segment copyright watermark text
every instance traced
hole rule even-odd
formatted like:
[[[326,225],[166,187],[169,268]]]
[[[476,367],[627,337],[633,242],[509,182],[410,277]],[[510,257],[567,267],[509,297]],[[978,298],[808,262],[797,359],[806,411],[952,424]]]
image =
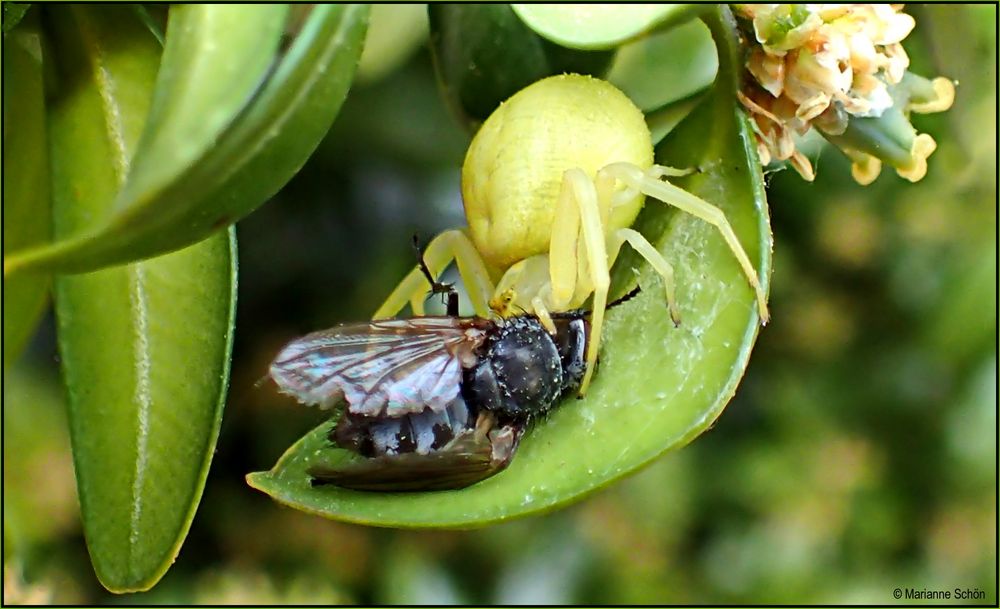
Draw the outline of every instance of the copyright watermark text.
[[[985,593],[982,589],[974,588],[935,589],[923,588],[913,588],[911,587],[901,588],[896,587],[893,591],[893,598],[897,600],[941,600],[945,601],[952,600],[981,600],[985,599]]]

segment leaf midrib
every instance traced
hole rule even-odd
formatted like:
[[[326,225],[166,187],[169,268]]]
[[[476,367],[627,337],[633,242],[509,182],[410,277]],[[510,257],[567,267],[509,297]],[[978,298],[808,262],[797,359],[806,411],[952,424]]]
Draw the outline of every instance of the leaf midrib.
[[[148,458],[149,415],[152,405],[152,396],[150,388],[151,368],[150,347],[148,339],[148,304],[146,299],[145,270],[141,262],[127,266],[126,271],[128,276],[130,320],[134,322],[133,344],[135,367],[135,401],[138,406],[136,425],[136,453],[134,475],[132,486],[132,507],[130,518],[127,564],[131,565],[133,552],[139,543],[139,524],[142,514],[142,491],[144,484]]]
[[[132,341],[135,381],[135,392],[133,398],[138,406],[136,421],[136,453],[132,484],[132,507],[129,520],[129,533],[125,563],[130,572],[139,541],[139,526],[142,515],[142,492],[148,460],[149,414],[152,406],[150,349],[148,335],[148,305],[146,297],[146,277],[142,263],[134,263],[122,268],[126,276],[129,302],[129,322],[133,324]],[[95,35],[87,12],[73,6],[74,16],[78,25],[83,45],[90,50],[88,56],[93,72],[94,84],[99,96],[108,142],[109,160],[114,172],[117,190],[121,189],[127,178],[131,160],[127,148],[125,133],[113,78],[106,65],[106,56],[99,37]]]

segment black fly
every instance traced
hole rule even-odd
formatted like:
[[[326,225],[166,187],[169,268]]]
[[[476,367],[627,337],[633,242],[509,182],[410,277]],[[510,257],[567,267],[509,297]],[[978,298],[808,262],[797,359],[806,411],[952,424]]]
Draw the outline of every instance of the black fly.
[[[313,466],[309,471],[314,483],[371,491],[422,491],[464,488],[502,471],[510,463],[529,421],[551,409],[564,397],[576,391],[585,373],[585,358],[590,327],[584,310],[552,315],[557,332],[551,336],[535,316],[524,314],[497,320],[457,316],[457,294],[451,285],[434,282],[421,256],[417,256],[434,292],[446,295],[448,315],[381,320],[343,325],[299,338],[282,349],[269,370],[280,390],[304,403],[329,407],[346,401],[344,411],[328,436],[334,445],[364,457],[344,464]],[[608,306],[624,302],[639,292],[637,288]]]

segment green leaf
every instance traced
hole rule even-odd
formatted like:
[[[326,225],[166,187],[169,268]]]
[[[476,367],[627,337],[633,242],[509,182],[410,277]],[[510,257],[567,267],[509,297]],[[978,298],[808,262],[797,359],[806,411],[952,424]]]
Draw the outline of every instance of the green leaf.
[[[168,7],[165,5],[152,5],[132,4],[132,8],[135,12],[138,19],[149,29],[150,33],[154,36],[162,47],[165,43],[165,31]]]
[[[703,95],[697,94],[690,97],[674,102],[646,115],[646,123],[650,130],[652,140],[655,146],[661,141],[703,101]]]
[[[425,46],[428,35],[428,22],[427,5],[418,3],[392,4],[372,4],[362,55],[359,60],[356,77],[358,83],[372,83],[396,71],[416,53],[420,47]]]
[[[227,389],[235,307],[236,267],[235,233],[232,228],[198,244],[155,259],[88,274],[57,277],[56,306],[60,354],[68,395],[72,444],[84,531],[95,572],[103,585],[113,592],[143,591],[153,586],[173,563],[186,536],[201,497],[218,434]]]
[[[571,72],[601,76],[607,69],[614,56],[613,52],[604,51],[592,52],[564,48],[540,37],[523,23],[506,4],[446,4],[428,5],[431,28],[431,39],[436,67],[444,94],[454,112],[474,131],[500,103],[527,85],[550,75]]]
[[[581,49],[609,49],[656,27],[664,27],[687,20],[703,9],[691,4],[512,4],[514,11],[532,29],[543,37],[567,47]]]
[[[709,32],[703,22],[694,20],[623,46],[616,55],[615,61],[606,79],[623,91],[645,112],[653,111],[702,91],[711,85],[715,79],[718,66],[716,50]]]
[[[747,364],[760,324],[752,290],[718,232],[706,223],[649,200],[636,225],[674,266],[682,323],[677,329],[670,323],[658,278],[635,255],[625,255],[616,268],[617,284],[633,283],[632,267],[640,269],[639,282],[645,289],[636,299],[607,313],[600,368],[585,399],[570,399],[528,433],[508,470],[464,490],[410,494],[382,494],[351,491],[330,486],[312,488],[306,468],[335,454],[326,437],[330,423],[319,426],[293,445],[270,471],[249,474],[247,483],[289,506],[337,520],[392,527],[470,527],[550,510],[574,501],[642,467],[666,451],[684,446],[712,424],[732,397]],[[696,167],[702,172],[676,183],[723,209],[767,287],[771,265],[771,240],[762,176],[752,134],[735,101],[739,55],[727,9],[706,19],[721,50],[719,80],[710,97],[657,148],[657,160],[681,167]]]
[[[288,6],[281,4],[246,6],[190,4],[174,6],[169,17],[167,37],[152,108],[120,201],[127,205],[138,199],[132,192],[161,190],[206,156],[263,83],[278,51],[283,29],[288,16]]]
[[[46,137],[42,42],[41,35],[32,23],[24,23],[19,29],[4,35],[3,72],[4,101],[3,160],[3,253],[48,241],[51,230],[51,215],[49,203],[49,171]],[[20,353],[37,324],[46,304],[49,281],[48,275],[35,274],[5,279],[3,287],[3,364],[5,369]]]
[[[2,3],[2,30],[5,34],[14,29],[21,21],[32,4],[29,3],[5,2]]]
[[[323,5],[289,10],[281,6],[174,5],[171,10],[167,41],[150,117],[126,181],[106,219],[44,249],[27,251],[5,260],[5,275],[30,268],[47,268],[69,272],[81,272],[169,252],[198,241],[247,214],[268,199],[293,176],[316,147],[336,115],[351,83],[366,25],[367,6]],[[280,44],[280,35],[285,27],[293,29],[288,44]]]
[[[202,491],[218,432],[227,384],[235,300],[235,240],[224,232],[181,251],[148,261],[83,275],[57,277],[54,285],[59,347],[69,406],[69,422],[84,531],[93,566],[102,584],[116,593],[150,588],[172,563],[187,532]],[[49,118],[53,217],[57,237],[84,229],[107,215],[125,175],[147,116],[159,59],[160,45],[132,10],[124,6],[65,6],[48,13],[61,78],[52,100]]]
[[[718,68],[718,58],[711,35],[703,22],[696,20],[659,32],[624,45],[618,52],[606,79],[624,92],[646,113],[654,144],[659,142],[701,102],[703,92],[715,79]]]

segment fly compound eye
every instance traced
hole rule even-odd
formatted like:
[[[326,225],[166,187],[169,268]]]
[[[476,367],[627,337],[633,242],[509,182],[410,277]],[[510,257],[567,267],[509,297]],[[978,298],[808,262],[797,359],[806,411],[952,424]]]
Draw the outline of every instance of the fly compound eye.
[[[553,338],[560,356],[563,374],[563,381],[566,388],[574,390],[578,388],[586,372],[586,354],[589,328],[587,322],[581,318],[567,320],[560,320],[556,322],[557,333]]]

